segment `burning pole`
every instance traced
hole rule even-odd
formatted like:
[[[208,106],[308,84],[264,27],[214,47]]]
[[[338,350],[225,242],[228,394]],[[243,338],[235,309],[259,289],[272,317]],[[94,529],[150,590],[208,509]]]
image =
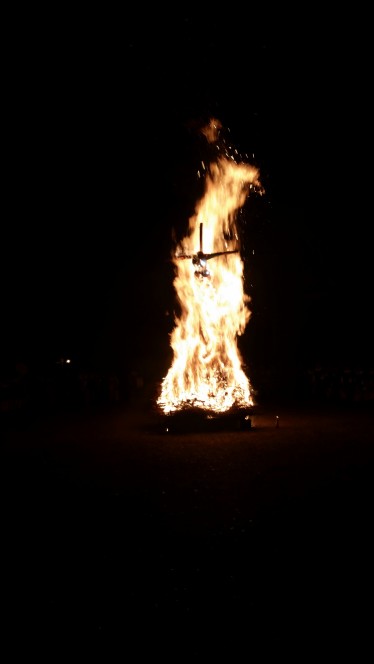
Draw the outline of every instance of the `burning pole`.
[[[253,392],[250,381],[243,371],[242,360],[237,343],[238,336],[243,334],[251,314],[248,305],[251,299],[244,291],[243,271],[244,267],[240,254],[239,237],[236,223],[238,210],[242,207],[251,191],[263,193],[260,183],[258,169],[244,162],[238,163],[226,149],[222,155],[218,149],[218,158],[210,164],[207,170],[204,195],[195,208],[195,213],[189,220],[189,230],[172,257],[175,270],[174,286],[180,307],[180,314],[175,320],[175,326],[170,336],[170,344],[173,351],[172,364],[163,380],[157,404],[165,414],[191,409],[214,413],[224,413],[236,408],[248,408],[254,405]],[[211,120],[204,133],[208,141],[217,143],[221,125],[215,120]]]

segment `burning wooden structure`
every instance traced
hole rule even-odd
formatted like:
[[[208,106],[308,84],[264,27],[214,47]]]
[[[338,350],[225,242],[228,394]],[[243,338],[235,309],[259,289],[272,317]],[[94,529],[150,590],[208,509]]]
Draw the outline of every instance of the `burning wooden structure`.
[[[173,358],[172,364],[163,380],[157,404],[163,414],[165,428],[214,430],[228,427],[242,429],[251,427],[250,411],[255,406],[251,383],[244,371],[237,341],[244,331],[251,315],[248,305],[251,298],[244,292],[244,267],[240,253],[237,212],[244,204],[251,191],[262,193],[257,168],[236,159],[225,144],[221,150],[218,140],[221,124],[213,119],[205,131],[206,138],[217,145],[217,158],[207,166],[203,164],[206,175],[205,193],[189,222],[189,231],[172,256],[175,269],[174,286],[181,311],[175,318],[175,326],[170,336]]]

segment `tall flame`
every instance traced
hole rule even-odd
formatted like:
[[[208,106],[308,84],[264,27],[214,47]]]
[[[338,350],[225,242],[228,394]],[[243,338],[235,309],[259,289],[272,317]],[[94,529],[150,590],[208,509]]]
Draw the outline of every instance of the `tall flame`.
[[[170,344],[173,351],[172,365],[162,382],[161,392],[157,403],[165,413],[191,407],[220,412],[226,411],[233,407],[254,406],[251,384],[242,367],[242,360],[237,343],[238,336],[243,334],[251,314],[248,307],[251,298],[244,292],[244,266],[240,256],[238,231],[236,224],[237,212],[243,205],[251,189],[261,190],[258,169],[245,163],[237,163],[231,158],[220,156],[210,167],[206,178],[205,193],[195,209],[195,213],[189,220],[189,231],[173,257],[176,275],[173,283],[180,306],[180,315],[175,320],[175,326],[170,336]]]

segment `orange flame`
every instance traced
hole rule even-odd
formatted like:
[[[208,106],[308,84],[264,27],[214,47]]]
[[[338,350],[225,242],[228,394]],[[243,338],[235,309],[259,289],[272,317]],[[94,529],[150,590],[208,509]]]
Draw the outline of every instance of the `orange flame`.
[[[231,158],[221,157],[211,165],[207,176],[204,196],[197,206],[195,214],[189,219],[189,233],[182,241],[173,259],[176,275],[173,284],[179,301],[181,313],[170,336],[170,342],[173,352],[172,364],[162,383],[161,391],[157,403],[165,413],[191,407],[223,413],[233,407],[254,406],[252,386],[242,367],[242,360],[237,343],[237,337],[243,334],[251,314],[248,307],[251,298],[244,292],[243,272],[244,266],[240,256],[236,217],[239,208],[243,206],[250,190],[261,191],[258,169],[245,163],[237,163]],[[210,127],[214,129],[216,125],[212,121]]]

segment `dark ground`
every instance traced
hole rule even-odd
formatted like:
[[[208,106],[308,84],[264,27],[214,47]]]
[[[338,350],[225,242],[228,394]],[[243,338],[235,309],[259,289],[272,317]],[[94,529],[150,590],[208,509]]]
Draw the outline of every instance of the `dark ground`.
[[[251,429],[166,434],[149,402],[134,401],[99,412],[62,413],[46,418],[20,420],[1,429],[3,636],[11,637],[13,652],[25,648],[29,655],[45,653],[50,662],[63,652],[78,654],[78,645],[108,661],[109,648],[115,645],[118,658],[135,661],[137,656],[174,661],[193,658],[266,659],[266,653],[295,654],[302,663],[312,651],[322,657],[367,649],[372,631],[374,418],[372,404],[328,407],[324,405],[268,405],[254,409]]]

